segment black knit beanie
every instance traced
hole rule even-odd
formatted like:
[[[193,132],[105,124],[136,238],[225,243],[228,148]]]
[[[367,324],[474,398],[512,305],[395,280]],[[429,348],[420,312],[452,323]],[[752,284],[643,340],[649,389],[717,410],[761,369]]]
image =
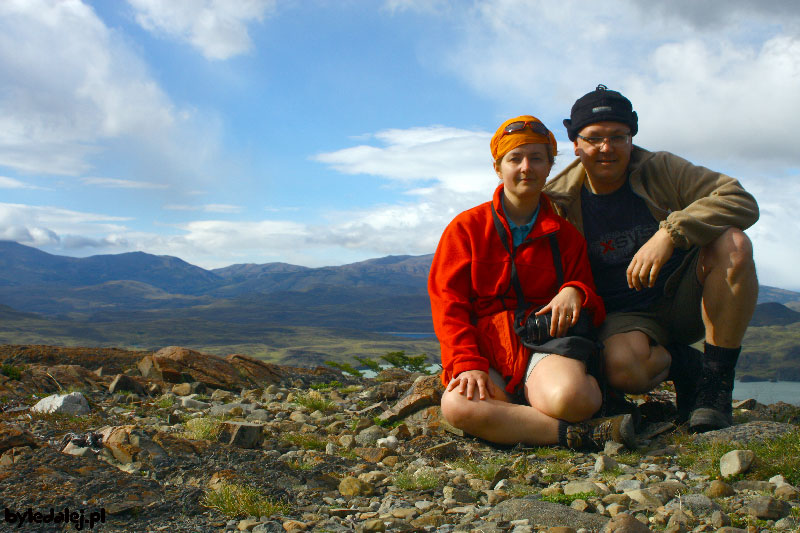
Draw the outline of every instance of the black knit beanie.
[[[620,122],[629,126],[631,130],[631,135],[635,135],[638,130],[638,118],[636,112],[632,108],[631,102],[619,92],[608,89],[605,85],[599,84],[595,90],[584,95],[576,101],[571,110],[571,115],[569,119],[564,119],[563,123],[567,130],[568,136],[571,141],[575,141],[579,132],[586,126],[597,122],[606,121]]]

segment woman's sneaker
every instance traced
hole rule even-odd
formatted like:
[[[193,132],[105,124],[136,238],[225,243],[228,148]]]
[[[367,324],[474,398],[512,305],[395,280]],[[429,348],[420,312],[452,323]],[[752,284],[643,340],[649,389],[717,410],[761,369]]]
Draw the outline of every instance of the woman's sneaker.
[[[611,441],[620,443],[631,449],[635,448],[636,444],[635,428],[631,414],[625,414],[609,417],[592,419],[585,422],[566,425],[563,444],[570,449],[585,451],[595,451],[602,450],[607,442]]]

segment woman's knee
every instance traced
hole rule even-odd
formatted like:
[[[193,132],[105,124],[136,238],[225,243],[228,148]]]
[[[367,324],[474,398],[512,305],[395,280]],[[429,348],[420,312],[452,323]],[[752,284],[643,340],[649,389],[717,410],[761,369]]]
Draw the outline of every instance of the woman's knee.
[[[538,368],[539,373],[531,376],[526,392],[530,404],[549,416],[570,421],[577,421],[586,419],[600,408],[602,400],[602,395],[599,386],[594,378],[586,373],[585,366],[573,360],[567,360],[566,358],[550,359],[558,356],[551,356],[541,362],[543,368]],[[547,361],[547,368],[543,363]]]
[[[470,400],[460,393],[453,391],[448,391],[442,396],[441,405],[442,414],[447,421],[455,427],[462,429],[471,428],[482,423],[480,419],[484,417],[484,410],[481,405],[476,405],[480,402]]]
[[[602,402],[602,394],[596,380],[591,376],[585,375],[577,379],[561,382],[551,391],[550,396],[549,414],[554,417],[572,422],[585,420],[600,409]]]

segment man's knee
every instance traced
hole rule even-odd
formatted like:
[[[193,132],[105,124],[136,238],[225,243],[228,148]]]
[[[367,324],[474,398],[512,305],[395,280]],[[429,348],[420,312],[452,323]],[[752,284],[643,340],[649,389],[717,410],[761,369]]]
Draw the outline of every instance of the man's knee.
[[[615,335],[607,340],[604,352],[606,379],[611,386],[622,391],[633,393],[642,393],[651,389],[655,378],[669,368],[669,357],[662,354],[655,354],[646,334],[636,331],[627,333]]]
[[[704,248],[702,266],[705,272],[715,268],[723,268],[731,273],[742,272],[755,272],[752,243],[747,235],[737,228],[728,228],[725,232]]]

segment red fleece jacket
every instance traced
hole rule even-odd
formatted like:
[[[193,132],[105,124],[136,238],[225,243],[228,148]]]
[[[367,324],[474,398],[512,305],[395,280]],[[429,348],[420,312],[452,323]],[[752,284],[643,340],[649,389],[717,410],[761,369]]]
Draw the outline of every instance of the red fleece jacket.
[[[490,201],[459,214],[445,229],[434,257],[428,281],[434,328],[440,343],[443,369],[442,380],[445,385],[462,371],[494,368],[509,381],[506,390],[512,394],[523,379],[530,352],[520,342],[513,330],[513,311],[518,303],[511,282],[511,260],[495,229]],[[605,310],[601,299],[596,293],[587,255],[585,240],[569,222],[555,214],[547,197],[542,193],[538,217],[530,233],[517,249],[515,263],[526,301],[536,308],[546,304],[564,287],[573,286],[584,293],[583,312],[591,311],[596,326],[605,319]],[[548,236],[556,232],[565,281],[559,288]],[[511,232],[502,205],[503,184],[494,193],[493,203],[507,233],[508,243],[512,242]]]

